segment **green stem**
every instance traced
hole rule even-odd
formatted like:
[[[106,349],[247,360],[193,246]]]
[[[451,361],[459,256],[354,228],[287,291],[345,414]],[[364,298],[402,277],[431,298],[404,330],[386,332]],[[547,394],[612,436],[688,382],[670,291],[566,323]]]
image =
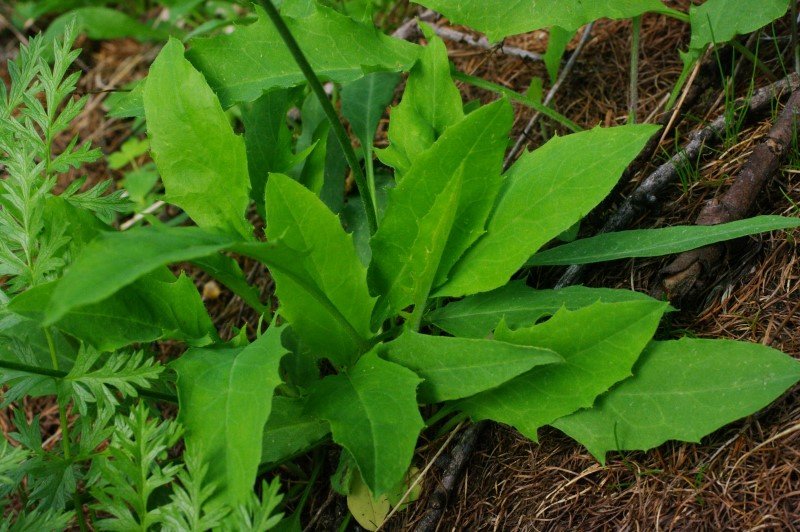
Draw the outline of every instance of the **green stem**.
[[[349,138],[322,85],[302,51],[275,7],[271,0],[259,0],[260,4],[264,9],[308,82],[311,89],[318,99],[343,150],[346,159],[351,169],[360,195],[365,207],[367,220],[371,234],[375,233],[377,229],[377,211],[370,195],[367,182]]]
[[[426,309],[428,297],[426,292],[425,297],[415,302],[413,311],[408,323],[409,328],[415,332],[418,332],[421,326],[423,316]]]
[[[629,105],[629,124],[635,124],[637,120],[638,100],[639,100],[638,89],[639,53],[642,16],[637,16],[632,19],[632,38],[631,47],[630,70]]]
[[[69,460],[71,457],[69,429],[69,420],[66,411],[66,406],[57,393],[58,401],[59,418],[62,434],[62,446],[65,460]],[[59,367],[55,345],[52,335],[48,327],[43,328],[49,350],[52,365],[54,371],[59,371]]]
[[[482,89],[506,96],[511,100],[527,106],[548,117],[574,132],[580,132],[584,130],[582,127],[549,107],[543,104],[500,85],[488,81],[453,69],[451,69],[451,74],[454,79],[461,81]]]
[[[743,55],[747,59],[773,82],[778,79],[774,72],[749,49],[735,39],[730,42],[733,48]]]
[[[62,436],[61,441],[65,461],[70,461],[72,456],[71,449],[71,442],[69,424],[69,419],[67,414],[65,401],[57,393],[57,399],[59,415],[59,421],[61,428]],[[76,488],[73,498],[78,524],[81,532],[85,532],[87,528],[79,490]],[[48,346],[54,373],[59,371],[59,365],[54,341],[51,333],[49,327],[44,327],[44,332]]]
[[[377,208],[378,204],[374,171],[373,150],[371,143],[370,145],[364,148],[364,156],[368,189],[377,214]]]
[[[688,14],[672,10],[673,11],[666,11],[664,14],[674,19],[679,20],[685,23],[690,23],[690,17]]]
[[[60,370],[46,368],[8,361],[4,360],[0,360],[0,368],[17,371],[59,379],[63,379],[67,376],[67,372]],[[149,398],[177,404],[178,400],[176,396],[169,394],[144,389],[135,387],[139,395]]]
[[[791,0],[791,45],[794,62],[795,73],[800,73],[800,47],[798,47],[798,19],[797,0]]]

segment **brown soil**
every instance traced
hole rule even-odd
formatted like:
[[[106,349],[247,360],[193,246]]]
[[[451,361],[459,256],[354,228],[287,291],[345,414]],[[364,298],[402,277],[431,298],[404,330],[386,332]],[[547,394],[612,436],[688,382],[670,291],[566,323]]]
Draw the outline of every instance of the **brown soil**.
[[[554,429],[542,430],[540,445],[530,442],[509,428],[493,425],[483,436],[439,526],[439,530],[679,529],[683,530],[760,529],[795,530],[800,524],[800,391],[796,388],[763,412],[718,431],[698,444],[671,443],[649,452],[612,455],[604,468],[583,449]],[[800,358],[800,283],[800,261],[793,233],[782,232],[748,239],[731,250],[731,256],[712,284],[675,314],[663,333],[669,336],[685,329],[700,337],[731,338],[765,343]],[[597,22],[591,38],[553,104],[558,111],[584,126],[624,124],[626,120],[630,27],[629,22]],[[128,40],[102,43],[83,42],[85,74],[80,89],[92,97],[78,124],[79,133],[110,154],[131,135],[129,122],[107,119],[102,104],[106,92],[144,74],[156,51]],[[741,129],[735,137],[707,149],[690,181],[676,184],[659,209],[637,219],[636,227],[656,227],[691,223],[706,201],[723,191],[772,122],[768,115]],[[664,17],[647,15],[643,20],[639,121],[654,121],[681,68],[678,49],[685,49],[689,35],[685,25]],[[461,70],[525,92],[534,76],[547,77],[542,66],[493,52],[450,43],[450,55]],[[586,285],[651,290],[660,270],[670,259],[619,261],[591,268],[583,278]],[[664,143],[654,160],[620,188],[628,192],[695,127],[722,113],[722,83],[718,75],[711,80],[712,88],[682,114],[688,117]],[[795,153],[759,197],[756,213],[796,215],[800,197],[800,154]],[[341,499],[330,495],[324,474],[307,507],[307,519],[315,518],[313,529],[333,528],[344,513]],[[209,310],[226,338],[234,327],[251,321],[240,301],[223,290],[219,297],[208,297]],[[399,530],[412,528],[426,510],[425,494],[434,491],[441,471],[438,462],[423,481],[423,497],[395,518],[388,528]],[[50,402],[36,400],[19,405],[28,412],[41,414],[44,436],[54,442],[59,437],[57,413]],[[760,40],[758,52],[764,63],[781,77],[782,67],[773,40]],[[536,32],[507,40],[509,44],[532,51],[544,52],[546,33]],[[423,442],[415,462],[425,467],[446,441],[446,436]],[[12,54],[18,38],[0,21],[0,64]],[[245,263],[244,271],[268,293],[272,282],[257,265]],[[86,170],[92,181],[122,177],[99,162]],[[531,136],[531,149],[559,128],[544,120]],[[562,271],[551,269],[530,278],[532,285],[551,287]],[[589,234],[613,207],[612,201],[590,217],[582,232]],[[752,66],[745,62],[736,86],[736,96],[746,95]],[[788,65],[786,20],[776,26],[782,58]],[[297,469],[281,471],[287,488],[305,483]],[[491,94],[463,85],[464,100],[493,98]],[[530,117],[530,110],[517,106],[517,135]],[[400,21],[411,12],[401,7],[388,18]],[[8,412],[0,412],[0,428],[8,434]],[[162,346],[164,356],[176,355],[175,347]],[[301,470],[310,470],[308,458],[299,461]],[[198,286],[204,286],[209,279],[197,276]],[[755,86],[769,83],[760,74]],[[326,469],[336,468],[334,456]],[[721,61],[730,72],[726,56]]]

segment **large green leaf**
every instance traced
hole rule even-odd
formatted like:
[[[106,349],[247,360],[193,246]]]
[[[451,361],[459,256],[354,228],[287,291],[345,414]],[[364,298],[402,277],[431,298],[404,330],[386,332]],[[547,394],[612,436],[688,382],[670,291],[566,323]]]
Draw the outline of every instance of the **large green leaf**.
[[[204,78],[184,57],[182,43],[172,38],[162,50],[151,67],[144,91],[144,106],[153,157],[166,188],[166,200],[184,209],[200,227],[218,228],[247,237],[251,236],[252,228],[245,218],[245,212],[248,205],[250,184],[244,139],[234,133],[228,118]]]
[[[536,151],[523,155],[507,173],[504,186],[488,224],[487,232],[461,259],[451,273],[450,279],[436,294],[442,296],[459,296],[491,290],[503,286],[531,255],[546,243],[568,229],[584,216],[610,192],[624,170],[658,128],[650,125],[631,125],[604,129],[600,128],[552,139]]]
[[[423,25],[428,42],[419,59],[410,72],[401,102],[391,110],[388,136],[390,143],[388,147],[377,152],[382,162],[394,168],[397,180],[400,182],[418,156],[430,147],[446,128],[460,121],[464,116],[461,94],[451,78],[449,60],[445,43],[427,27]]]
[[[400,81],[400,74],[393,72],[376,72],[367,75],[344,86],[341,92],[341,111],[350,124],[351,128],[364,149],[371,148],[375,134],[381,118],[393,98],[395,89]]]
[[[136,280],[166,264],[191,260],[207,256],[235,243],[241,239],[234,236],[212,232],[193,227],[163,228],[146,227],[132,229],[128,231],[103,233],[86,246],[58,283],[45,313],[46,324],[53,324],[72,309],[101,301]]]
[[[594,406],[555,421],[552,425],[579,441],[602,463],[609,450],[645,450],[655,447],[668,440],[699,442],[701,438],[727,423],[751,414],[767,405],[800,379],[800,363],[783,353],[761,345],[727,340],[682,339],[677,341],[653,342],[643,353],[634,370],[634,376],[626,380],[598,399]]]
[[[305,399],[275,396],[272,401],[272,409],[264,429],[261,459],[262,463],[275,464],[309,448],[324,438],[329,432],[328,424],[304,411],[306,403]]]
[[[736,36],[755,31],[784,15],[789,7],[790,0],[708,0],[701,5],[692,5],[689,13],[692,32],[690,44],[690,50],[698,55],[703,52],[708,44],[728,42]]]
[[[630,376],[632,367],[652,337],[667,305],[656,301],[633,301],[620,303],[599,303],[574,311],[560,310],[550,320],[532,327],[511,331],[502,322],[495,332],[495,338],[502,341],[550,349],[558,353],[565,359],[565,363],[536,368],[495,389],[474,396],[459,402],[456,406],[475,419],[492,419],[512,426],[535,442],[540,427],[551,423],[557,419],[593,404],[596,397],[618,382]]]
[[[348,450],[357,463],[362,476],[374,495],[379,496],[390,490],[402,479],[410,464],[418,436],[423,424],[416,401],[416,389],[420,379],[411,371],[401,366],[381,359],[376,352],[372,351],[360,359],[356,365],[346,373],[326,378],[319,382],[312,391],[308,406],[311,412],[330,423],[333,440]]]
[[[672,92],[668,107],[673,105],[696,63],[710,44],[719,44],[731,41],[735,36],[756,31],[784,15],[789,7],[789,0],[708,0],[700,5],[691,5],[689,15],[692,33],[688,51],[680,53],[684,66]]]
[[[390,191],[387,209],[378,231],[371,240],[373,262],[370,266],[370,278],[376,291],[383,296],[380,317],[426,299],[435,278],[442,278],[463,252],[483,233],[485,221],[501,183],[500,170],[508,132],[513,118],[510,105],[504,100],[483,107],[447,129],[431,148],[418,157],[406,176],[394,190]]]
[[[72,309],[53,324],[58,329],[102,351],[110,351],[139,342],[148,342],[163,338],[188,340],[200,345],[208,343],[216,337],[216,332],[195,286],[191,279],[183,275],[176,279],[171,273],[164,271],[168,279],[160,279],[153,274],[137,280],[104,300]],[[51,282],[33,288],[17,296],[8,306],[11,311],[39,322],[43,322],[46,309],[58,282]]]
[[[530,266],[584,264],[636,257],[653,257],[683,252],[724,241],[769,231],[800,227],[800,219],[777,216],[758,216],[753,218],[710,226],[678,226],[656,229],[632,230],[601,234],[591,238],[579,240],[537,253],[526,264]]]
[[[242,117],[245,128],[245,139],[251,186],[251,196],[258,206],[263,216],[263,207],[265,186],[269,173],[286,172],[299,163],[308,155],[308,150],[302,150],[296,154],[292,148],[292,132],[287,125],[287,113],[293,102],[291,90],[278,88],[268,91],[251,104],[242,106]]]
[[[495,387],[537,366],[562,363],[564,359],[552,350],[486,339],[473,339],[423,335],[412,331],[407,331],[398,338],[382,347],[381,352],[385,359],[409,368],[425,380],[419,387],[419,398],[422,403],[429,404],[467,397]]]
[[[600,301],[607,303],[641,300],[652,300],[649,296],[634,291],[576,286],[572,286],[556,290],[538,290],[528,287],[524,281],[514,281],[494,291],[474,295],[449,304],[434,311],[427,316],[426,321],[455,336],[474,338],[486,338],[503,320],[508,327],[513,329],[532,326],[540,319],[554,313],[563,307],[569,310],[576,310]]]
[[[295,272],[273,269],[272,273],[277,285],[276,291],[281,304],[281,312],[292,325],[299,337],[320,356],[328,357],[338,365],[350,365],[361,353],[360,342],[356,343],[349,335],[339,334],[341,323],[327,319],[319,304],[308,297],[308,291],[296,282],[297,272],[304,272],[317,288],[336,309],[363,341],[372,336],[371,317],[375,302],[368,292],[366,270],[357,256],[351,235],[345,232],[336,216],[310,191],[289,177],[272,173],[266,187],[267,239],[278,239],[287,247],[305,252],[300,261],[292,267]]]
[[[73,23],[77,26],[77,32],[87,35],[90,39],[103,40],[126,38],[130,37],[140,41],[160,41],[165,40],[169,37],[169,33],[162,29],[155,29],[142,23],[119,10],[105,7],[84,7],[72,10],[49,23],[43,37],[46,43],[50,43],[63,34],[68,24]]]
[[[289,87],[305,83],[305,78],[274,26],[260,7],[255,7],[258,18],[254,24],[239,27],[232,33],[192,41],[192,47],[187,56],[204,75],[226,108],[237,102],[256,100],[265,91],[278,87]],[[419,46],[383,35],[373,27],[363,25],[326,7],[320,6],[314,2],[312,11],[304,15],[284,16],[285,21],[317,75],[324,79],[339,82],[351,81],[370,71],[379,70],[399,71],[408,69],[417,58]]]
[[[466,25],[485,33],[491,41],[498,41],[507,36],[531,31],[552,26],[557,26],[569,30],[575,30],[583,25],[601,18],[623,19],[640,15],[646,12],[676,13],[657,0],[505,0],[501,2],[488,2],[484,0],[414,0],[418,3],[438,11],[455,23]]]
[[[180,404],[179,419],[186,429],[186,446],[202,455],[209,467],[208,480],[216,483],[232,505],[244,504],[251,496],[261,456],[264,427],[271,411],[273,390],[281,381],[278,370],[281,358],[288,352],[281,344],[281,328],[272,326],[257,340],[244,348],[204,349],[191,349],[172,364],[178,375],[177,384]]]

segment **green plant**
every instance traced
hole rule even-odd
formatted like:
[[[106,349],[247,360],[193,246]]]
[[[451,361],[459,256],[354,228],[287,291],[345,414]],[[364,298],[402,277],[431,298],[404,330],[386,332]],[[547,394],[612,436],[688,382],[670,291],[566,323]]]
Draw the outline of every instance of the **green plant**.
[[[499,420],[536,441],[540,427],[554,426],[581,442],[602,462],[610,451],[651,448],[671,439],[693,441],[768,404],[800,378],[800,363],[773,349],[743,342],[702,340],[653,340],[668,304],[630,291],[575,287],[537,291],[511,279],[526,263],[548,264],[668,253],[759,231],[799,226],[796,218],[755,219],[756,227],[687,228],[608,235],[602,244],[582,240],[546,251],[539,250],[577,223],[605,197],[657,128],[645,125],[589,130],[554,139],[501,170],[514,115],[506,98],[465,111],[442,44],[432,34],[427,48],[394,41],[333,11],[304,0],[285,1],[281,19],[267,3],[257,21],[230,34],[197,41],[188,52],[174,38],[162,49],[140,91],[151,149],[169,201],[189,214],[198,227],[145,226],[122,232],[97,227],[76,253],[64,276],[18,293],[7,305],[16,320],[87,344],[71,356],[78,373],[57,376],[30,357],[0,363],[34,384],[57,377],[63,403],[97,410],[98,435],[111,438],[111,447],[98,455],[92,437],[77,439],[97,471],[89,492],[108,507],[118,527],[144,529],[156,523],[179,527],[189,523],[272,524],[274,489],[258,505],[253,490],[258,473],[331,439],[344,448],[358,475],[335,480],[344,492],[363,481],[374,506],[397,500],[398,485],[406,484],[420,431],[446,417]],[[344,85],[345,111],[367,159],[393,77],[356,81],[370,71],[411,69],[403,98],[390,112],[389,146],[376,152],[393,176],[387,193],[378,184],[373,160],[367,161],[359,196],[347,198],[356,231],[347,234],[339,217],[321,197],[329,175],[312,172],[317,145],[328,144],[330,130],[302,131],[311,150],[292,144],[285,115],[306,75],[319,90],[316,73]],[[137,355],[97,354],[160,338],[185,339],[191,347],[169,367],[177,374],[178,422],[184,431],[186,469],[160,459],[182,430],[171,421],[156,421],[130,399],[169,385],[162,368]],[[230,287],[265,320],[227,343],[220,340],[187,277],[174,278],[165,265],[190,261]],[[230,255],[249,257],[268,266],[281,305],[273,319]],[[245,136],[236,135],[225,109],[237,104],[245,105]],[[163,484],[172,484],[172,505],[156,508],[149,497]],[[265,219],[264,238],[259,237],[246,213],[252,202]],[[298,60],[303,49],[315,74],[276,45],[286,39]],[[242,521],[229,521],[218,505],[241,510]],[[354,109],[349,92],[374,94]],[[334,36],[327,47],[317,43],[321,27]],[[275,51],[269,61],[252,60],[268,45]],[[425,421],[419,405],[430,405],[435,413]],[[312,117],[313,100],[306,100],[303,111]],[[111,403],[122,394],[126,410]],[[354,149],[340,135],[343,153]],[[317,90],[323,108],[331,103]]]
[[[99,512],[95,527],[108,530],[147,529],[156,523],[177,530],[220,523],[234,530],[268,530],[281,518],[273,512],[281,499],[276,482],[264,487],[262,499],[252,494],[236,506],[216,498],[214,485],[205,481],[207,457],[194,453],[185,462],[170,460],[166,454],[183,431],[177,422],[157,420],[150,405],[135,400],[140,396],[175,402],[172,393],[152,389],[169,385],[162,378],[164,367],[156,362],[151,353],[129,349],[138,336],[146,341],[163,335],[198,339],[211,333],[210,321],[192,284],[184,277],[177,279],[165,269],[150,277],[149,295],[130,292],[113,304],[82,313],[56,327],[44,327],[9,310],[9,295],[36,314],[45,311],[34,294],[45,295],[84,246],[101,231],[107,231],[115,212],[129,209],[120,192],[105,195],[109,181],[81,192],[85,178],[74,180],[60,196],[53,193],[58,178],[71,169],[96,160],[100,154],[75,136],[61,152],[55,148],[58,139],[86,104],[86,98],[72,99],[79,73],[67,73],[80,51],[71,49],[76,27],[70,26],[65,37],[46,49],[44,37],[35,37],[9,65],[11,87],[0,84],[0,161],[5,173],[0,190],[0,264],[4,286],[0,302],[0,382],[4,387],[2,408],[12,408],[15,431],[7,435],[15,444],[4,442],[0,451],[0,505],[5,509],[13,496],[22,509],[8,512],[2,530],[58,530],[76,522],[84,530],[90,515]],[[29,421],[17,404],[22,398],[51,395],[56,397],[60,424],[60,447],[54,449],[43,441],[38,415]],[[172,501],[153,509],[147,508],[152,495],[167,488]],[[93,509],[89,515],[83,510],[86,504]]]

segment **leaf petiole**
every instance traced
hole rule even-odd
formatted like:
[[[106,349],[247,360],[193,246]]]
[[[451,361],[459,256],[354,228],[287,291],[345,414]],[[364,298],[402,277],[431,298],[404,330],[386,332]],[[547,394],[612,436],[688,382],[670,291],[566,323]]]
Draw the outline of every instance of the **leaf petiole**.
[[[373,200],[368,183],[348,136],[319,79],[316,75],[304,54],[271,0],[260,0],[259,4],[263,7],[309,84],[312,91],[318,99],[342,148],[346,159],[352,171],[354,179],[365,208],[367,221],[372,235],[377,231],[377,208]]]

